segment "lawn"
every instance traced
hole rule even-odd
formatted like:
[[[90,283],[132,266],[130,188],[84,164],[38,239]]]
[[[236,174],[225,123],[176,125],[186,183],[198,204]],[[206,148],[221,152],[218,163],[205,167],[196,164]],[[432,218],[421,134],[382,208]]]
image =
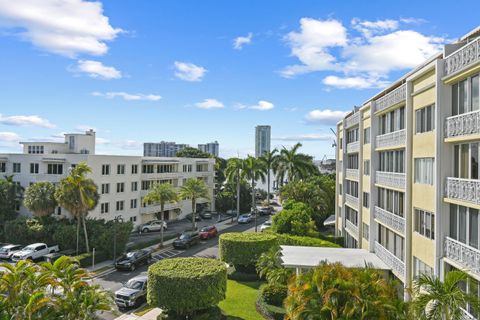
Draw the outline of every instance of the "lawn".
[[[263,320],[263,317],[256,311],[255,304],[258,292],[258,289],[262,282],[239,282],[231,280],[228,280],[227,287],[226,299],[219,303],[219,306],[228,317],[231,320],[238,320],[242,319],[247,320]]]

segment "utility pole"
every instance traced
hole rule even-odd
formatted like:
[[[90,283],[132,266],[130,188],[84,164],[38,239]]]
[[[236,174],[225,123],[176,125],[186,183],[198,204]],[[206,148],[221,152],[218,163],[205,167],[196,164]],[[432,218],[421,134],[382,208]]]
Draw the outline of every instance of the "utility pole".
[[[117,222],[123,222],[123,219],[121,215],[119,215],[115,217],[113,221],[114,225],[114,231],[113,248],[113,259],[115,265],[116,263],[116,228]]]

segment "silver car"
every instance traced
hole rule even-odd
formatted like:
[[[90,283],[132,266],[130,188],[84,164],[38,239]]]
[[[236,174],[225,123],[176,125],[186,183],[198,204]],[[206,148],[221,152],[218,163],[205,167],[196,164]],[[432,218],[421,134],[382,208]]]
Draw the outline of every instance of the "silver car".
[[[119,308],[123,308],[138,307],[146,301],[147,289],[147,275],[142,274],[131,279],[125,283],[123,287],[115,292],[115,302]]]
[[[139,230],[141,233],[145,233],[157,231],[160,231],[162,227],[162,221],[160,220],[152,220],[140,226]],[[167,224],[164,220],[163,222],[163,229],[164,231],[167,230]]]
[[[13,254],[23,249],[24,246],[20,245],[7,245],[0,248],[0,259],[2,259],[9,260]]]

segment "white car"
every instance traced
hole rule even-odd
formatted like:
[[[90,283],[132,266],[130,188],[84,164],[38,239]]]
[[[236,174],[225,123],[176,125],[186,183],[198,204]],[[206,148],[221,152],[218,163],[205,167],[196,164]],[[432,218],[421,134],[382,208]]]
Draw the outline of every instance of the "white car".
[[[146,233],[156,231],[161,231],[162,221],[158,220],[152,220],[140,226],[140,228],[139,228],[141,233]],[[164,231],[167,230],[167,224],[164,220],[163,222],[163,229]]]
[[[249,223],[253,220],[253,216],[250,214],[242,214],[244,215],[240,215],[238,219],[238,223],[240,224]]]
[[[13,254],[21,250],[25,246],[19,245],[7,245],[0,248],[0,259],[2,259],[9,260]]]
[[[46,254],[58,252],[59,250],[58,245],[53,246],[49,247],[44,243],[35,243],[25,247],[21,250],[15,253],[11,257],[12,261],[16,262],[20,260],[36,260],[44,257]]]
[[[270,220],[265,222],[260,226],[260,232],[262,232],[267,229],[270,228],[271,228],[272,224],[272,220],[271,222]]]

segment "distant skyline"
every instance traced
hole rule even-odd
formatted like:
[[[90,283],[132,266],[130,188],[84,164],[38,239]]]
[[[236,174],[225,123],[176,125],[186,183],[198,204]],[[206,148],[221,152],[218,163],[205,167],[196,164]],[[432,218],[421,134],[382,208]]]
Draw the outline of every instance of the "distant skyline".
[[[19,141],[63,141],[63,133],[82,132],[91,128],[97,132],[97,153],[142,155],[144,142],[173,141],[194,146],[211,141],[219,141],[221,157],[254,155],[255,151],[255,125],[270,125],[272,129],[272,148],[292,145],[299,141],[305,146],[300,150],[317,158],[334,157],[332,127],[355,105],[360,105],[384,87],[456,39],[478,26],[479,1],[455,1],[455,9],[448,2],[420,1],[414,3],[375,1],[252,1],[163,1],[129,0],[120,1],[52,0],[0,0],[0,153],[21,152]]]

